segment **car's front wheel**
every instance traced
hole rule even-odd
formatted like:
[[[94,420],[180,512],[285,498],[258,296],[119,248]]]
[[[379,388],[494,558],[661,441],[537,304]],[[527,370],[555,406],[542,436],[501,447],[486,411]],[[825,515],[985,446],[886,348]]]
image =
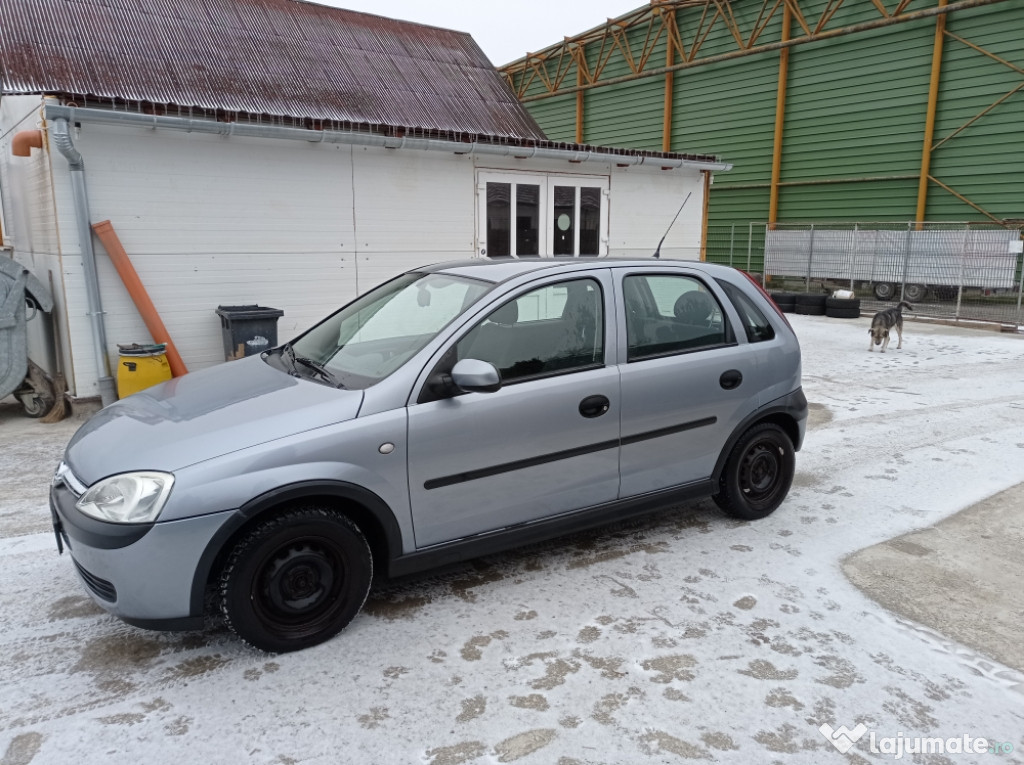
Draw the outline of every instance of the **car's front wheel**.
[[[747,430],[731,450],[720,479],[719,492],[714,498],[716,504],[728,514],[744,520],[756,520],[767,516],[777,509],[787,495],[793,479],[795,468],[795,451],[791,439],[781,427],[772,423],[762,423]]]
[[[359,612],[368,594],[372,578],[372,557],[364,535],[352,521],[325,508],[308,507],[287,512],[259,524],[243,536],[232,549],[221,574],[220,587],[222,610],[229,627],[245,641],[260,649],[273,652],[288,652],[319,644],[341,631]]]

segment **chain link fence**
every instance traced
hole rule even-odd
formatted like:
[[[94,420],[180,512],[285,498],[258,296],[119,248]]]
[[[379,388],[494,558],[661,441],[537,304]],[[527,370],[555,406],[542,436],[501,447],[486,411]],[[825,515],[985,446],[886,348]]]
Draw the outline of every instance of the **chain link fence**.
[[[796,292],[830,292],[836,289],[853,290],[868,312],[905,299],[918,314],[941,318],[970,319],[1024,325],[1022,264],[1024,244],[1020,227],[981,223],[910,223],[855,223],[775,224],[755,223],[731,226],[708,226],[707,259],[762,275],[765,285],[774,290]]]

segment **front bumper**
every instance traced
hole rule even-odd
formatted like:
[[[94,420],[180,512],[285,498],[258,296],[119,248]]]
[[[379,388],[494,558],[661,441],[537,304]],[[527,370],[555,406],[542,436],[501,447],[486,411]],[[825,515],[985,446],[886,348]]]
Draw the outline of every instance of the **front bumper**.
[[[151,629],[195,629],[203,627],[202,596],[206,581],[197,581],[196,573],[212,539],[235,512],[229,511],[179,520],[146,524],[117,524],[98,521],[80,512],[75,505],[78,496],[73,478],[64,479],[59,472],[50,490],[50,508],[59,551],[68,548],[78,574],[93,600],[101,607],[130,624]]]

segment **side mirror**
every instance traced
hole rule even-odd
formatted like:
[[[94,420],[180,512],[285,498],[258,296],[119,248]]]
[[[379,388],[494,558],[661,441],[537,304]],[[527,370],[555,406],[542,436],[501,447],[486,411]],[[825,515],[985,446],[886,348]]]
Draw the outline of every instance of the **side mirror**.
[[[501,377],[497,369],[490,363],[475,359],[463,359],[455,364],[451,372],[451,380],[458,389],[467,392],[495,392],[501,388]]]

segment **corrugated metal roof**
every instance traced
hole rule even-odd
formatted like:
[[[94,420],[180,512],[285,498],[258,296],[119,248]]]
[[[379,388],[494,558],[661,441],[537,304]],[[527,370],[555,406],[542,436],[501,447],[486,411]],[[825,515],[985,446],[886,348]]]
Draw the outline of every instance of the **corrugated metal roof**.
[[[142,105],[155,109],[197,110],[225,115],[377,126],[543,141],[543,133],[469,34],[293,0],[1,0],[0,5],[0,86],[5,94],[49,93],[73,99],[84,105]]]

